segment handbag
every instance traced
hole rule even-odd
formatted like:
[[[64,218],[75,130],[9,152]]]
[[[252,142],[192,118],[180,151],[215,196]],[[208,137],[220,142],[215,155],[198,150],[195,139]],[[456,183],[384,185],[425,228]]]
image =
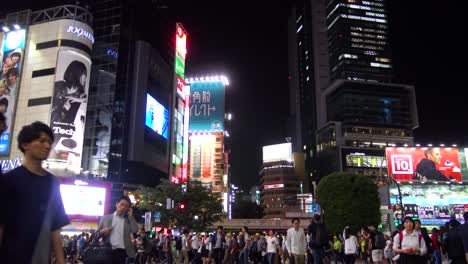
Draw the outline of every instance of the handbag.
[[[109,244],[111,243],[99,242],[98,236],[97,232],[95,236],[93,239],[90,243],[89,245],[83,252],[82,260],[84,264],[112,264],[112,246]]]

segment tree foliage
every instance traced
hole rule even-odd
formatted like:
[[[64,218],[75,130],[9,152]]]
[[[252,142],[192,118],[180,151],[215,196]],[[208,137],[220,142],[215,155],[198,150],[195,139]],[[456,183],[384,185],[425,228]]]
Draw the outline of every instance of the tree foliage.
[[[172,183],[168,180],[162,178],[161,184],[154,188],[146,187],[139,188],[141,197],[140,203],[140,207],[147,209],[153,213],[157,211],[161,213],[161,225],[181,228],[182,227],[188,227],[196,231],[203,231],[214,222],[221,220],[224,215],[222,209],[221,198],[220,194],[213,193],[199,184],[188,183],[185,185]],[[174,200],[174,208],[167,208],[167,198]],[[184,208],[179,208],[182,203]]]
[[[324,219],[330,231],[336,234],[341,233],[346,226],[350,226],[355,232],[363,226],[370,224],[376,224],[380,223],[380,201],[377,187],[372,180],[364,176],[345,172],[339,172],[333,173],[323,178],[319,183],[317,189],[317,201],[321,206],[324,211]]]

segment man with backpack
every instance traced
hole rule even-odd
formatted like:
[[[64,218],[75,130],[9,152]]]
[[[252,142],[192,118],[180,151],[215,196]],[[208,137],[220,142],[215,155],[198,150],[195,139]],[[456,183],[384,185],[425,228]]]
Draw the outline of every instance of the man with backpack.
[[[324,248],[329,242],[329,235],[328,230],[325,224],[320,222],[320,215],[315,214],[310,225],[308,227],[308,233],[310,237],[309,243],[309,247],[311,251],[314,260],[314,264],[322,264],[324,256]]]
[[[386,245],[386,241],[384,235],[379,231],[377,229],[375,224],[371,224],[367,226],[370,231],[371,249],[372,261],[374,262],[372,263],[383,264],[383,249],[384,249]]]

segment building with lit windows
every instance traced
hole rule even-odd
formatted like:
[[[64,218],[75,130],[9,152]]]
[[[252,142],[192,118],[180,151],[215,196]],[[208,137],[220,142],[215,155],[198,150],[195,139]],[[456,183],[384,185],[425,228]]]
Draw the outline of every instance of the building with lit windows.
[[[317,176],[311,180],[317,180],[335,171],[351,171],[372,176],[382,176],[386,174],[385,146],[396,146],[413,145],[413,131],[418,125],[414,87],[410,85],[394,83],[393,79],[387,12],[384,0],[365,1],[343,0],[332,0],[326,1],[310,0],[296,2],[289,18],[290,85],[292,108],[292,142],[306,154],[306,168],[312,164],[313,169],[305,169],[309,176]],[[316,145],[312,147],[304,142],[312,142]],[[305,116],[313,116],[308,121]]]
[[[311,218],[307,214],[312,212],[312,195],[305,192],[304,159],[303,153],[292,153],[292,143],[284,143],[275,145],[263,146],[263,164],[259,174],[260,184],[260,203],[264,210],[264,218],[279,218],[302,217]]]
[[[225,121],[230,119],[230,115],[225,113],[225,89],[230,84],[226,76],[209,76],[203,77],[186,78],[187,85],[190,87],[190,111],[189,134],[189,155],[188,178],[190,181],[199,183],[213,192],[222,194],[224,208],[225,212],[229,211],[229,156],[229,149],[225,142],[229,137],[229,133]]]

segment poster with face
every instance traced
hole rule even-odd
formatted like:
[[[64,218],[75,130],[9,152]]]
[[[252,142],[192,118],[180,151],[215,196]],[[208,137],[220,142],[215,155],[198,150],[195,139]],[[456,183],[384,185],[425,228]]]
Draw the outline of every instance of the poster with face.
[[[22,29],[5,33],[1,49],[3,56],[0,54],[1,61],[0,86],[0,112],[5,116],[6,120],[5,125],[6,125],[4,133],[0,137],[0,155],[4,155],[9,153],[10,149],[12,125],[14,124],[14,121],[16,109],[16,104],[19,86],[20,76],[22,73],[22,65],[25,43],[26,31]]]
[[[71,50],[60,50],[58,56],[55,78],[55,83],[52,102],[51,118],[50,123],[55,138],[53,143],[49,161],[53,165],[60,164],[59,168],[66,168],[68,172],[79,173],[81,166],[81,158],[83,146],[85,121],[87,105],[91,62],[89,58],[82,54]]]

